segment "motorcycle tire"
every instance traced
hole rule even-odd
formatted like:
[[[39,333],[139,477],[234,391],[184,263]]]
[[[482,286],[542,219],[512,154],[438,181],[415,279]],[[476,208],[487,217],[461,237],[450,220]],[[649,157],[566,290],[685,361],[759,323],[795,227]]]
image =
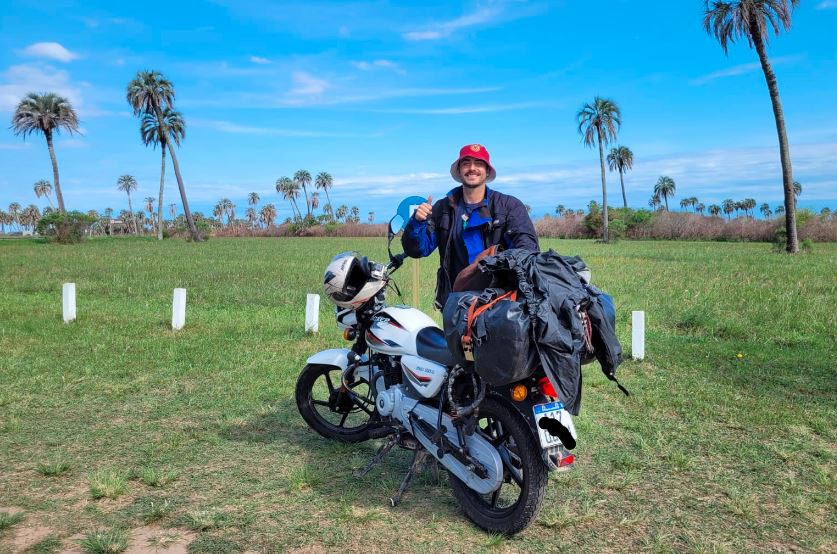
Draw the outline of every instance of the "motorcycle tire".
[[[476,432],[497,446],[503,460],[504,480],[500,488],[492,493],[480,494],[451,474],[450,479],[454,496],[464,513],[472,522],[485,531],[510,536],[522,531],[536,519],[544,503],[548,480],[548,469],[540,455],[540,448],[523,417],[511,407],[496,398],[488,397],[480,405]]]
[[[369,384],[361,378],[350,385],[355,397],[344,392],[341,382],[342,369],[335,366],[309,364],[304,367],[297,380],[295,395],[298,410],[309,427],[324,437],[348,443],[356,443],[368,440],[371,424],[377,417],[373,400],[369,399]],[[362,396],[366,401],[359,400]]]

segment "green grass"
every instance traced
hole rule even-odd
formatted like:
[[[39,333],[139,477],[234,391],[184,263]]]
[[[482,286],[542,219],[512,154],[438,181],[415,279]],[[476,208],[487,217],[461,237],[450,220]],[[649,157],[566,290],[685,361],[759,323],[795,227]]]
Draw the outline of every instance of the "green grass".
[[[0,512],[0,533],[10,528],[20,522],[24,519],[24,513],[16,513]]]
[[[56,458],[37,464],[36,470],[42,475],[52,477],[59,476],[68,471],[71,467],[69,462],[62,458]]]
[[[127,549],[128,545],[128,535],[125,531],[119,530],[99,530],[87,534],[80,542],[80,546],[85,553],[92,554],[117,554]]]
[[[0,506],[25,509],[28,523],[46,526],[61,540],[98,529],[129,529],[149,522],[199,531],[190,551],[285,550],[313,545],[328,550],[368,550],[368,536],[393,551],[581,551],[730,552],[775,550],[832,551],[837,547],[837,431],[837,361],[835,303],[837,296],[837,244],[817,244],[813,252],[795,257],[772,253],[768,245],[735,243],[543,241],[562,253],[581,255],[593,269],[594,281],[617,299],[619,337],[630,351],[630,310],[647,311],[646,360],[623,363],[618,374],[633,396],[625,398],[594,365],[585,367],[576,469],[553,475],[540,520],[517,538],[488,536],[470,525],[455,506],[445,476],[419,475],[396,510],[386,503],[409,465],[409,453],[395,451],[363,480],[351,476],[373,456],[377,443],[350,446],[328,442],[306,428],[293,405],[294,381],[308,354],[343,345],[327,302],[322,301],[319,336],[303,333],[305,293],[319,291],[323,268],[334,253],[351,248],[382,261],[386,249],[382,239],[214,239],[205,244],[137,239],[103,239],[68,248],[21,240],[0,242]],[[61,321],[61,285],[64,281],[78,284],[78,321],[68,326]],[[187,323],[181,332],[169,330],[173,288],[188,289]],[[431,314],[436,257],[421,262],[421,309]],[[39,468],[57,458],[73,468],[54,480]],[[412,300],[409,266],[398,276],[406,303]],[[92,502],[94,476],[104,484],[121,484]],[[0,535],[0,552],[5,550],[11,531]],[[352,526],[362,520],[362,535]]]
[[[113,469],[102,469],[91,475],[89,479],[89,488],[90,494],[93,499],[108,498],[113,499],[125,493],[127,489],[128,473]]]

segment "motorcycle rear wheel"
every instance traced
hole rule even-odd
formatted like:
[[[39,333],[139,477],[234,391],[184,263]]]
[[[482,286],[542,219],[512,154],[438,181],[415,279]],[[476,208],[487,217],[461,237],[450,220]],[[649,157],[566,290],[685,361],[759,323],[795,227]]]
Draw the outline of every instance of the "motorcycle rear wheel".
[[[522,531],[536,519],[544,503],[548,480],[548,470],[541,457],[539,447],[525,420],[512,408],[494,398],[488,397],[480,405],[476,432],[496,446],[503,460],[504,480],[500,488],[492,493],[480,494],[451,474],[450,479],[455,498],[466,516],[479,527],[489,532],[510,536]]]
[[[311,428],[324,437],[348,443],[356,443],[368,440],[371,423],[377,416],[369,388],[369,383],[364,379],[357,379],[348,387],[353,394],[348,394],[341,382],[342,369],[335,366],[309,364],[303,368],[297,382],[295,396],[298,409],[302,417]]]

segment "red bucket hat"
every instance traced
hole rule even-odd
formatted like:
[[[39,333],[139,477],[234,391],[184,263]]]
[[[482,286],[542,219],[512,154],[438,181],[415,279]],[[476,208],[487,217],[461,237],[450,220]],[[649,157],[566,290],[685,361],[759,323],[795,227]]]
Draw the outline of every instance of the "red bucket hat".
[[[490,162],[490,156],[485,147],[479,144],[470,144],[461,148],[458,159],[451,165],[450,173],[453,179],[458,182],[462,182],[459,169],[459,164],[464,158],[469,157],[481,160],[487,164],[488,172],[486,182],[490,182],[494,180],[496,176],[496,172]]]

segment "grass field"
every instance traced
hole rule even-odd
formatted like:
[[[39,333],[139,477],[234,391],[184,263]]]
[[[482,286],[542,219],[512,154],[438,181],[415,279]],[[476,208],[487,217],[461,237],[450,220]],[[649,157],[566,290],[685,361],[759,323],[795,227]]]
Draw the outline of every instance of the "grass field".
[[[214,239],[205,244],[137,239],[102,239],[67,248],[18,239],[0,242],[0,552],[106,551],[125,543],[157,550],[189,543],[189,552],[288,551],[573,551],[732,552],[736,551],[837,551],[837,320],[837,244],[817,244],[814,252],[793,258],[771,252],[765,244],[625,242],[607,246],[587,241],[544,241],[561,253],[582,255],[593,269],[594,281],[617,299],[619,335],[627,352],[630,347],[630,310],[647,311],[646,361],[624,363],[619,380],[633,392],[627,399],[592,366],[587,365],[575,470],[551,476],[547,503],[537,523],[513,539],[485,535],[459,514],[444,476],[420,476],[395,510],[386,503],[408,466],[409,452],[395,452],[363,480],[351,476],[372,457],[377,444],[349,446],[327,442],[304,426],[292,398],[296,375],[310,353],[343,344],[324,301],[318,337],[303,333],[305,292],[319,292],[322,270],[333,253],[352,248],[383,260],[383,239]],[[188,289],[187,326],[180,333],[169,330],[172,288]],[[77,283],[79,320],[67,326],[61,321],[61,283]],[[422,262],[421,307],[430,313],[436,258]],[[411,298],[409,267],[399,278],[406,302]]]

